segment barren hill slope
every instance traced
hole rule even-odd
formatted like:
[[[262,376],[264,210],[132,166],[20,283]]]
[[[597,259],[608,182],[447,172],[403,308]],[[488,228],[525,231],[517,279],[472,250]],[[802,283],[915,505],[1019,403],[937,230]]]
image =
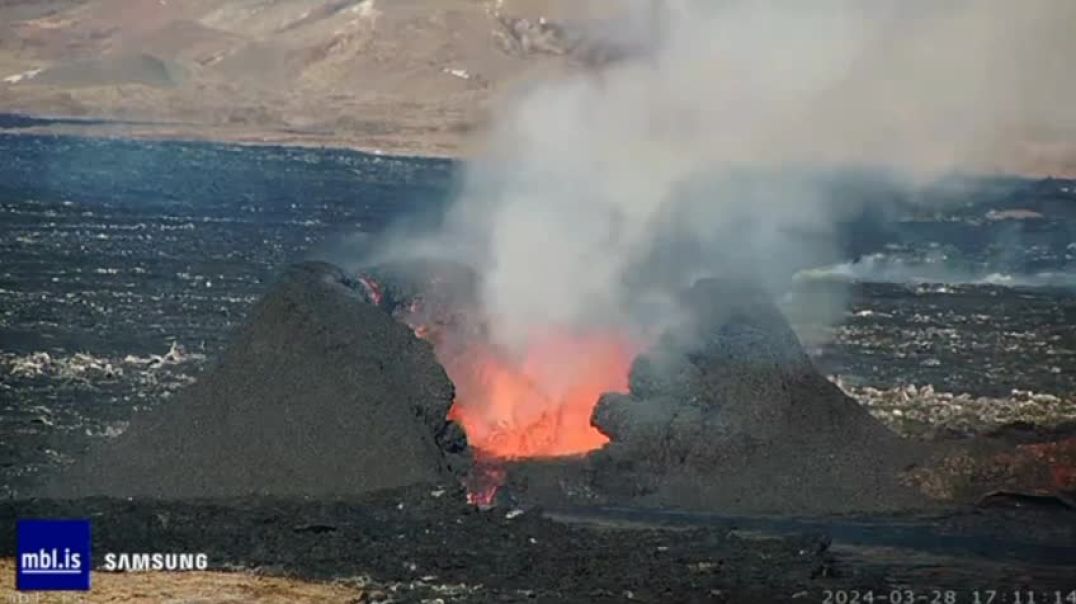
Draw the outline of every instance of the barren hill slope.
[[[406,154],[463,156],[480,144],[483,127],[504,98],[539,81],[572,71],[593,70],[636,52],[640,31],[661,31],[645,0],[0,0],[0,113],[108,118],[126,123],[52,125],[38,129],[122,136],[178,137],[236,141],[331,145]],[[1002,145],[1007,156],[973,168],[1043,175],[1076,175],[1076,145],[1071,136],[1075,122],[1036,115],[1037,121],[1016,124]],[[839,125],[844,110],[897,103],[882,85],[880,94],[857,101],[837,90],[828,100]],[[1029,75],[1020,102],[1055,98],[1065,87]],[[1020,67],[1030,74],[1038,63],[1062,63],[1068,44],[1043,41],[1048,54]],[[893,73],[892,91],[907,85],[908,73]],[[977,107],[959,106],[952,119],[957,123]],[[985,58],[970,71],[1002,69]],[[915,103],[907,103],[896,114],[916,116]],[[664,0],[654,0],[653,10],[660,10]],[[734,71],[724,77],[750,77]],[[878,53],[888,52],[883,38]],[[1064,72],[1055,66],[1043,73]]]
[[[38,2],[7,0],[0,3],[0,110],[49,115],[104,117],[155,123],[108,128],[115,133],[339,144],[397,152],[450,155],[459,154],[469,131],[483,122],[491,99],[513,89],[514,83],[603,60],[603,41],[569,33],[560,23],[580,24],[579,31],[614,12],[597,10],[595,5],[553,0],[486,1],[478,0],[79,0]]]

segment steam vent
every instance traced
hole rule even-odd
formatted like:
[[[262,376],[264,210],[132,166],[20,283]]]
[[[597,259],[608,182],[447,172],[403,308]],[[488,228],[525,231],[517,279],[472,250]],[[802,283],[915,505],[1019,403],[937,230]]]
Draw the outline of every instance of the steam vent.
[[[466,268],[432,264],[383,268],[352,275],[325,263],[307,263],[293,267],[255,309],[217,366],[175,400],[135,418],[125,435],[91,453],[51,487],[55,496],[100,494],[163,497],[266,495],[348,495],[419,483],[464,483],[480,505],[507,500],[524,504],[657,506],[744,512],[879,510],[915,506],[922,498],[900,484],[901,472],[921,461],[913,449],[870,417],[861,407],[815,371],[785,319],[764,294],[746,282],[701,280],[679,296],[686,320],[618,364],[623,382],[611,391],[571,388],[586,395],[585,408],[561,411],[533,375],[511,378],[496,364],[469,375],[459,366],[492,353],[470,347],[451,351],[445,333],[478,333],[465,312],[474,307],[474,275]],[[510,456],[495,448],[520,435],[472,434],[470,448],[463,431],[484,427],[477,421],[454,423],[467,409],[454,408],[454,399],[474,397],[475,384],[460,381],[493,372],[499,391],[533,406],[551,405],[525,427],[526,445]],[[552,456],[567,429],[593,432],[593,445]],[[532,383],[527,391],[505,390],[517,383]],[[505,423],[494,415],[490,427]],[[560,340],[570,345],[588,340]]]

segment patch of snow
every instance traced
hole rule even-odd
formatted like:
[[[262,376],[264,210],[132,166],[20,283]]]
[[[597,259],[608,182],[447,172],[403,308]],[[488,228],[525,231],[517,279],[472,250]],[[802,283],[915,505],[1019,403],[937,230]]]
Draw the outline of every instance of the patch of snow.
[[[30,80],[37,76],[43,69],[41,68],[36,68],[34,69],[28,70],[18,74],[15,74],[5,77],[2,81],[9,84],[16,84],[24,80]]]
[[[98,357],[87,353],[78,353],[68,356],[53,356],[44,351],[31,353],[27,355],[13,355],[5,354],[0,360],[7,368],[7,372],[10,376],[25,378],[51,377],[60,379],[81,381],[100,380],[110,381],[122,378],[128,371],[141,372],[156,370],[163,367],[204,360],[204,355],[186,352],[182,346],[173,342],[168,352],[162,355],[152,354],[146,357],[128,355],[122,359]]]
[[[957,394],[935,390],[931,385],[917,386],[908,384],[882,389],[869,386],[855,386],[845,383],[839,376],[829,376],[830,380],[849,396],[865,407],[875,417],[899,433],[909,436],[919,436],[948,431],[967,434],[982,433],[1003,425],[1021,421],[1046,426],[1076,420],[1076,399],[1046,393],[1015,389],[1006,397],[976,397],[966,393]]]
[[[472,76],[468,71],[464,69],[452,68],[442,68],[442,72],[455,77],[465,80],[470,80]]]
[[[986,218],[993,221],[1004,220],[1015,220],[1042,219],[1043,215],[1039,212],[1028,209],[1010,209],[1008,210],[991,210],[986,213]]]
[[[352,6],[349,10],[352,13],[357,15],[361,18],[369,20],[375,20],[380,15],[380,11],[375,8],[376,0],[364,0]]]

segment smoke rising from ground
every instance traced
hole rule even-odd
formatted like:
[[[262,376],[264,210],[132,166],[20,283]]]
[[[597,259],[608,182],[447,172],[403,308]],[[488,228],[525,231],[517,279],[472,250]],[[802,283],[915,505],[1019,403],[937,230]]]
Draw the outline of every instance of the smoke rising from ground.
[[[659,16],[640,47],[656,50],[593,72],[546,83],[525,93],[499,115],[486,155],[469,164],[460,196],[441,229],[388,251],[457,259],[480,269],[484,309],[498,343],[518,347],[549,326],[653,325],[676,317],[669,293],[699,277],[716,273],[752,277],[776,286],[801,267],[835,261],[834,224],[859,207],[836,182],[846,167],[878,166],[912,184],[953,169],[988,170],[1019,145],[1053,143],[1076,131],[1076,80],[1066,72],[1076,50],[1070,24],[1076,23],[1076,3],[1067,1],[831,2],[667,2],[658,12],[641,2],[632,22]]]

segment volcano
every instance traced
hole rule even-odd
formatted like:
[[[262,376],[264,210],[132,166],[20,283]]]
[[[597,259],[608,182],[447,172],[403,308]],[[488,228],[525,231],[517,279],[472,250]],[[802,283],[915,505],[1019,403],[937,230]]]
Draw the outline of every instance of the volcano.
[[[906,508],[924,505],[919,492],[902,484],[901,473],[925,460],[921,449],[897,437],[815,370],[787,322],[766,292],[747,280],[703,279],[677,295],[680,320],[649,342],[611,329],[567,331],[552,327],[540,333],[521,354],[496,348],[475,310],[474,277],[466,268],[433,263],[374,267],[362,276],[370,300],[410,326],[419,338],[429,341],[457,390],[449,418],[463,427],[478,463],[477,502],[492,502],[498,489],[511,498],[541,504],[625,504],[754,511],[820,511]],[[472,285],[445,289],[447,283]]]
[[[321,262],[294,266],[258,305],[215,368],[173,402],[136,417],[124,435],[90,452],[51,487],[51,495],[121,494],[159,497],[350,494],[429,482],[464,481],[478,504],[492,504],[497,493],[526,503],[617,504],[772,511],[847,510],[907,507],[921,499],[900,483],[899,472],[919,462],[916,452],[815,371],[784,318],[762,291],[743,281],[702,280],[678,295],[682,320],[648,343],[615,330],[546,330],[519,351],[496,345],[477,311],[475,274],[466,267],[437,262],[375,267],[355,274]]]

